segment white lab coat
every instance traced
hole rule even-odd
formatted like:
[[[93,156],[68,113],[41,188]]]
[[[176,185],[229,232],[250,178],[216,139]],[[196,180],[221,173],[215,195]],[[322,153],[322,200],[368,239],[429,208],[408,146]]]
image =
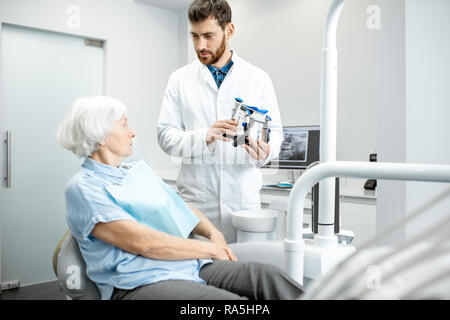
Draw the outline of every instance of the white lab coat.
[[[193,62],[177,70],[170,76],[163,100],[157,128],[158,142],[161,148],[169,155],[183,158],[182,165],[177,180],[177,187],[181,197],[187,202],[204,213],[223,234],[228,242],[235,242],[236,232],[231,223],[231,212],[241,210],[261,210],[259,193],[262,186],[262,175],[259,167],[278,156],[283,136],[277,100],[270,77],[262,70],[240,58],[233,52],[233,63],[219,90],[209,69],[197,59]],[[272,120],[269,127],[271,130],[269,143],[271,151],[268,159],[264,162],[255,162],[241,146],[233,147],[232,142],[217,141],[207,147],[206,140],[206,131],[218,120],[230,119],[236,97],[243,99],[244,104],[270,110],[268,114]]]

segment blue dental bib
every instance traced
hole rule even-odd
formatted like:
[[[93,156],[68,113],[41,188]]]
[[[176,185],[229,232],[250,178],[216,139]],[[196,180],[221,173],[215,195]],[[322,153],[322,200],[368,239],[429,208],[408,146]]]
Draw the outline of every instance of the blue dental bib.
[[[187,238],[200,220],[172,188],[163,182],[145,162],[141,159],[130,168],[120,184],[106,186],[105,188],[118,205],[128,212],[139,222],[153,229],[161,231],[175,236]]]

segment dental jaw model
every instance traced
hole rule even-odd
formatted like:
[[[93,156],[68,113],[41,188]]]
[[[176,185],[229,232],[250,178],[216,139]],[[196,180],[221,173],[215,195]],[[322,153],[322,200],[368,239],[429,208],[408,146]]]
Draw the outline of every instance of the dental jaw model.
[[[235,136],[223,135],[233,140],[233,146],[236,147],[243,144],[249,144],[248,137],[252,137],[256,141],[261,140],[267,143],[269,140],[270,131],[268,124],[271,119],[267,114],[268,110],[263,109],[252,106],[248,106],[244,104],[242,99],[238,98],[235,98],[235,105],[232,112],[232,119],[236,120],[238,124],[237,127],[237,131]]]

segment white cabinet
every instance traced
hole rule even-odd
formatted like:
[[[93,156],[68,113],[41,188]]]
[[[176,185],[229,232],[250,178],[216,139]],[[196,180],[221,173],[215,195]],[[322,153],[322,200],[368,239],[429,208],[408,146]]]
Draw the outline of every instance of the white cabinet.
[[[340,215],[341,219],[340,224],[341,229],[352,231],[354,232],[354,238],[352,244],[357,249],[364,243],[375,236],[376,232],[376,205],[372,204],[367,204],[347,202],[340,201]]]

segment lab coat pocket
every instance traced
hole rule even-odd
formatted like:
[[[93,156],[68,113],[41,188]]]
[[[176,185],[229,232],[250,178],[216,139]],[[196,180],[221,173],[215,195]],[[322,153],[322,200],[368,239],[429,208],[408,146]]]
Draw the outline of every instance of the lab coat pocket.
[[[204,164],[186,164],[184,163],[180,171],[179,175],[177,179],[177,188],[181,197],[186,201],[193,201],[206,202],[206,169]]]
[[[260,192],[262,184],[262,175],[259,169],[253,167],[245,169],[241,183],[241,204],[244,205],[252,205],[252,206],[260,204]]]

